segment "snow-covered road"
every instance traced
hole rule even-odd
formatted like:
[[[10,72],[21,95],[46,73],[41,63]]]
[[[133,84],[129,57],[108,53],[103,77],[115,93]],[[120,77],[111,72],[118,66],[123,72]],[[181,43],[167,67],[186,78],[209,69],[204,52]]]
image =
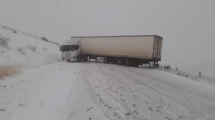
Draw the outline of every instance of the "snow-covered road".
[[[69,120],[82,120],[86,119],[91,120],[128,120],[177,120],[214,120],[215,116],[215,89],[208,85],[198,83],[189,78],[183,77],[163,71],[147,68],[136,68],[113,65],[96,63],[80,63],[80,71],[73,88],[62,111],[60,119]],[[77,63],[67,63],[72,66]]]
[[[137,68],[106,64],[89,62],[89,63],[58,62],[58,63],[41,66],[37,68],[27,68],[20,74],[7,78],[0,82],[0,119],[3,120],[83,120],[193,120],[214,120],[215,116],[215,89],[213,85],[207,84],[174,74],[157,69],[145,68]]]

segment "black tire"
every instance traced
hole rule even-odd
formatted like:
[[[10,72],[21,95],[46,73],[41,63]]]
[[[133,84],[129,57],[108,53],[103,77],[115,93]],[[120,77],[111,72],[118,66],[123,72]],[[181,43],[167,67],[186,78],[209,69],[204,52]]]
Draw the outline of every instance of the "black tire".
[[[133,59],[132,62],[134,67],[139,67],[139,61],[137,59]]]
[[[81,62],[81,58],[79,57],[77,57],[77,62]]]
[[[108,63],[107,58],[108,57],[104,57],[104,63]]]
[[[133,66],[134,67],[139,67],[139,64],[138,63],[134,63]]]
[[[132,66],[132,64],[133,64],[131,59],[125,59],[124,62],[125,60],[125,65],[128,66]]]
[[[111,58],[111,60],[112,64],[116,64],[117,62],[116,58],[115,57]]]
[[[116,61],[117,64],[120,65],[124,65],[124,61],[126,61],[122,58],[117,58]]]
[[[107,63],[110,64],[111,64],[111,58],[109,57],[107,57]]]
[[[83,59],[84,62],[87,62],[87,59]]]
[[[159,68],[159,64],[154,64],[154,67]]]

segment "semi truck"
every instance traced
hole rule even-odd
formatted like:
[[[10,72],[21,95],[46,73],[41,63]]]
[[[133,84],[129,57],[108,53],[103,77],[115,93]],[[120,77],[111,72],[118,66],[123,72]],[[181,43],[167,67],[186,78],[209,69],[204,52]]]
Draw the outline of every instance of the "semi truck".
[[[163,38],[157,35],[129,35],[127,36],[75,36],[71,37],[71,40],[61,45],[60,48],[62,60],[70,61],[85,62],[90,61],[90,59],[94,59],[96,60],[99,58],[103,58],[103,62],[106,63],[118,64],[119,65],[134,66],[136,67],[143,64],[148,64],[153,63],[153,65],[158,67],[159,66],[158,62],[161,61],[161,57],[162,47]]]

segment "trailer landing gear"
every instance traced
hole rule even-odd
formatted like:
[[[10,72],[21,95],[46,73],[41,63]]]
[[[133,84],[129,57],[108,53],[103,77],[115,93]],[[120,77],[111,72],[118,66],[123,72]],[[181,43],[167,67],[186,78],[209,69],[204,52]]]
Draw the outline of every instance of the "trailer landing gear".
[[[158,68],[159,66],[159,64],[154,64],[154,67]]]
[[[154,62],[153,67],[157,67],[155,68],[159,67],[158,61],[153,60],[155,61]]]

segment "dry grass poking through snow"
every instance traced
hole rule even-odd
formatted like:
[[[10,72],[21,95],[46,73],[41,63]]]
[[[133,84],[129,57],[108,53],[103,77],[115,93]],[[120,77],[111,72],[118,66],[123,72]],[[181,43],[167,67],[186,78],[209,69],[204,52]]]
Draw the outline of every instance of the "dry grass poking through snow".
[[[8,41],[10,41],[10,39],[8,38],[2,37],[2,35],[0,35],[0,45],[4,47],[8,48]]]
[[[21,67],[22,66],[14,65],[0,65],[0,80],[4,78],[5,77],[14,75],[20,73]]]

